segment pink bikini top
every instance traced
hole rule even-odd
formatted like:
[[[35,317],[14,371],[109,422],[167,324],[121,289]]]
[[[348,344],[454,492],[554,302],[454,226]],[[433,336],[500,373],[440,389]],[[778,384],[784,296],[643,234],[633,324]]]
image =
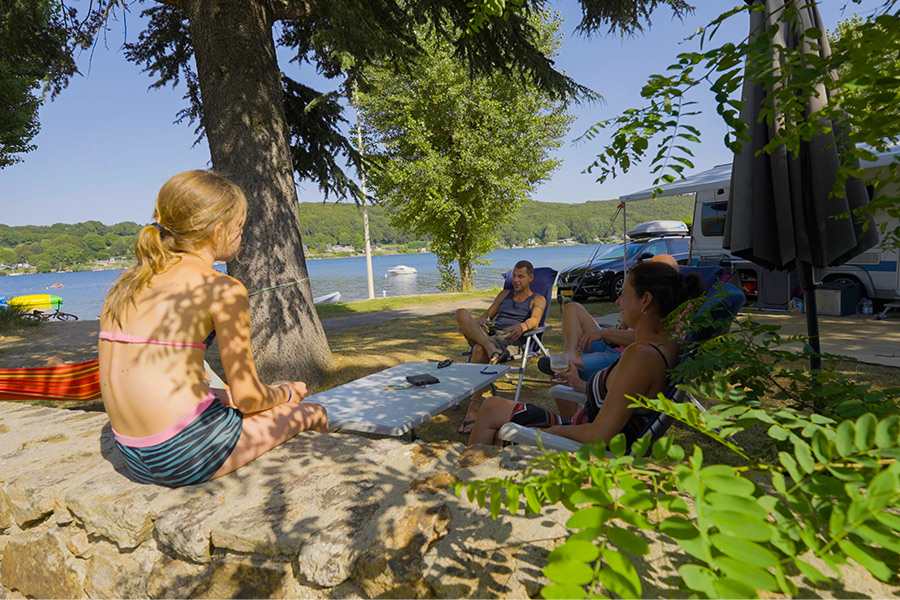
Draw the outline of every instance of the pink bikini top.
[[[182,347],[188,347],[206,349],[207,345],[203,342],[195,343],[156,340],[138,337],[133,335],[114,332],[100,331],[98,337],[102,340],[127,343],[138,343]]]

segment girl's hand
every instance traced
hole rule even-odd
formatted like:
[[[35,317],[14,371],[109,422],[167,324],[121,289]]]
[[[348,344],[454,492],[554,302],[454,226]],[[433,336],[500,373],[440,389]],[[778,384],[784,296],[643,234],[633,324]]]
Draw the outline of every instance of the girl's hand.
[[[291,382],[283,381],[273,383],[271,387],[283,387],[290,390],[290,396],[287,402],[291,402],[300,403],[308,394],[308,390],[306,384],[303,382]]]
[[[292,390],[291,402],[299,403],[310,394],[305,383],[301,381],[297,381],[295,382],[286,382],[286,385]]]

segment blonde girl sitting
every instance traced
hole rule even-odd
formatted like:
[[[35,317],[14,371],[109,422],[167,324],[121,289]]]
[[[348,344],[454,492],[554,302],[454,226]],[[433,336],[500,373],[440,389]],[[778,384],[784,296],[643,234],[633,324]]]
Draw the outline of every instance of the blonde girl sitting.
[[[257,374],[250,344],[248,291],[239,281],[212,268],[215,260],[231,260],[238,251],[248,206],[242,190],[219,174],[197,170],[174,175],[160,190],[154,213],[155,223],[140,230],[136,246],[137,265],[127,270],[110,291],[103,310],[99,337],[100,379],[104,405],[112,425],[117,445],[137,481],[173,487],[196,484],[230,473],[302,431],[327,432],[326,411],[321,405],[301,402],[308,392],[304,382],[288,382],[273,386],[262,384]],[[231,395],[212,393],[205,379],[203,340],[214,330]]]

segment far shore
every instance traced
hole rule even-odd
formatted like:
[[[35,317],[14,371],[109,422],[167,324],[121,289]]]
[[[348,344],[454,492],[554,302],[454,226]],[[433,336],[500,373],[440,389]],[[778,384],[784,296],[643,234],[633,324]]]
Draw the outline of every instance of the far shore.
[[[74,265],[71,270],[62,270],[38,271],[34,270],[22,271],[8,270],[0,268],[0,276],[16,276],[30,274],[46,274],[114,270],[123,270],[135,265],[134,261],[125,261],[115,265],[102,265],[90,264]],[[606,241],[595,241],[587,244],[577,243],[567,243],[545,244],[522,246],[498,246],[496,250],[528,248],[538,248],[561,247],[614,243],[619,240],[610,240]],[[365,257],[365,252],[342,253],[309,254],[305,255],[306,260]],[[375,256],[398,256],[422,254],[426,254],[430,252],[402,252],[380,251],[371,253]]]

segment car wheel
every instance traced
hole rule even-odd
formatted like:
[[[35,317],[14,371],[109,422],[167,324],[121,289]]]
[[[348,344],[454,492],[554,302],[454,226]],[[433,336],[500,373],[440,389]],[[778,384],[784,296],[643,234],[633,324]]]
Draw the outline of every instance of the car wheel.
[[[622,295],[624,286],[624,274],[618,274],[613,280],[611,287],[611,298],[616,301]]]

